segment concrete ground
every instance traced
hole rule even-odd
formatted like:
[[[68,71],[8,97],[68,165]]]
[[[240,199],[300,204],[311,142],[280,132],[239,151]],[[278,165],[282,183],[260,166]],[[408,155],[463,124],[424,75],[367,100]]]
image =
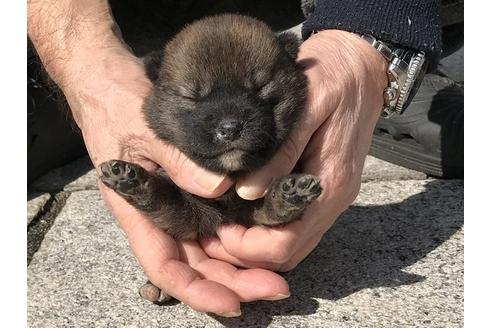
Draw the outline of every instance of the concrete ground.
[[[315,251],[292,272],[285,274],[290,286],[291,298],[275,302],[256,302],[242,305],[242,317],[226,319],[195,312],[179,302],[160,307],[141,300],[137,293],[139,286],[145,282],[145,277],[130,251],[126,239],[102,201],[96,187],[96,176],[88,159],[84,158],[49,173],[31,185],[28,197],[28,327],[286,327],[463,327],[463,180],[429,180],[425,175],[367,157],[360,195],[322,240]]]

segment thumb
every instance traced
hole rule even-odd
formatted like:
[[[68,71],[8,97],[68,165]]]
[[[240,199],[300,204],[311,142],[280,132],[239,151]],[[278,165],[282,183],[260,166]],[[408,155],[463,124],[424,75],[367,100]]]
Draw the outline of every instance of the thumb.
[[[274,157],[265,166],[241,179],[237,180],[236,191],[240,197],[247,200],[252,200],[260,198],[264,196],[270,184],[274,179],[285,176],[291,173],[302,154],[305,148],[316,128],[314,124],[307,119],[301,121],[296,128],[282,145]]]
[[[175,184],[181,188],[193,194],[207,198],[215,198],[221,195],[230,188],[233,183],[231,179],[226,175],[209,171],[199,166],[177,148],[172,145],[160,140],[155,140],[151,148],[152,160],[161,166]]]

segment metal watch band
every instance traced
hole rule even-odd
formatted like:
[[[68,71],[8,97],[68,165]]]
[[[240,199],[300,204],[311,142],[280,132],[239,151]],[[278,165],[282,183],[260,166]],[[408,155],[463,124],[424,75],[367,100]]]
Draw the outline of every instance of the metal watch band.
[[[389,62],[393,59],[394,55],[393,54],[393,50],[388,46],[384,43],[378,40],[372,36],[370,35],[363,34],[359,36],[370,44],[383,55],[384,58]]]
[[[388,118],[396,113],[400,115],[408,105],[420,83],[424,72],[425,52],[418,52],[411,50],[407,50],[399,48],[393,48],[386,43],[378,40],[370,35],[362,34],[361,38],[365,40],[375,48],[389,63],[388,71],[387,73],[389,82],[383,93],[384,99],[384,106],[382,116]]]

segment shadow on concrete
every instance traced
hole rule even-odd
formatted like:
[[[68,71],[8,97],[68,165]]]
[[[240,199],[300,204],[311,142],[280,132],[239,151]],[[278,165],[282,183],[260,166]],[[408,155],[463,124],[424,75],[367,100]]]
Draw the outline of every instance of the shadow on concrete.
[[[395,287],[412,284],[426,280],[425,276],[404,272],[405,268],[419,261],[449,238],[463,226],[463,180],[447,181],[435,180],[428,183],[424,192],[412,196],[400,203],[381,206],[353,206],[344,213],[333,227],[325,236],[314,252],[291,272],[284,275],[289,283],[292,295],[289,299],[275,302],[256,302],[242,305],[242,318],[233,319],[213,317],[227,327],[267,327],[271,322],[273,316],[306,315],[315,313],[319,306],[317,299],[338,300],[366,288],[387,287]],[[378,291],[374,291],[374,297],[379,297]]]
[[[28,189],[31,193],[38,192],[50,192],[54,193],[63,190],[66,186],[90,172],[94,167],[88,155],[85,155],[63,166],[53,169],[28,185]],[[82,188],[83,183],[81,183],[80,189],[98,189],[95,181]],[[29,201],[31,196],[28,192],[28,199]]]

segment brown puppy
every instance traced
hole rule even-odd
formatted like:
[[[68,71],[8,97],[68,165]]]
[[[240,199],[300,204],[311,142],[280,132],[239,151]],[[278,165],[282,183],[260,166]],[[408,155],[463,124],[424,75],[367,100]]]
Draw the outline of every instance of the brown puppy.
[[[305,102],[307,80],[296,61],[298,42],[295,36],[287,34],[276,36],[267,25],[253,18],[237,15],[221,15],[202,19],[186,27],[166,45],[164,53],[156,52],[145,59],[147,72],[154,84],[154,89],[143,108],[149,126],[161,138],[174,145],[198,164],[210,170],[236,177],[258,168],[270,160],[291,132],[302,112]],[[305,208],[322,193],[318,178],[307,174],[293,174],[273,182],[265,198],[254,201],[243,200],[232,189],[218,199],[206,199],[190,194],[176,186],[164,172],[149,173],[136,164],[115,160],[100,164],[101,180],[175,238],[198,238],[214,235],[219,224],[235,222],[249,227],[256,224],[276,225],[290,222],[300,218]],[[164,301],[168,296],[150,283],[141,288],[141,296],[154,301]]]

